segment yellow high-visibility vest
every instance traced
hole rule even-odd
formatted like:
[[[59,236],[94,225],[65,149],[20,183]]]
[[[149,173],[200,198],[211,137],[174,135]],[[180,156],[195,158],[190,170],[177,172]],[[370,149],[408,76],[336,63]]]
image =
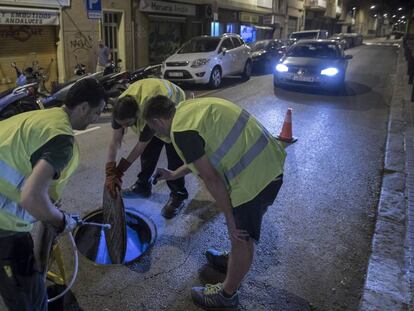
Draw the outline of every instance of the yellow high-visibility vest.
[[[122,93],[119,98],[126,96],[130,96],[134,98],[138,106],[138,114],[136,124],[132,128],[133,131],[138,134],[143,130],[146,124],[145,120],[143,118],[143,113],[146,106],[147,100],[155,96],[159,95],[163,95],[168,97],[176,104],[180,103],[180,102],[185,100],[185,92],[179,87],[171,82],[167,80],[154,78],[146,78],[138,81],[130,85],[127,90]],[[169,144],[171,141],[169,137],[157,134],[156,136]]]
[[[59,135],[66,135],[75,136],[67,113],[61,108],[51,108],[53,109],[42,110],[23,113],[0,122],[0,229],[12,231],[21,231],[25,232],[31,230],[36,219],[25,210],[19,206],[21,191],[25,181],[32,174],[32,165],[30,161],[31,155],[42,146],[53,138]],[[75,171],[79,163],[79,151],[76,142],[74,142],[72,158],[66,167],[61,173],[59,179],[53,181],[49,189],[49,195],[55,201],[59,199],[69,178]]]
[[[227,186],[233,207],[236,207],[253,199],[272,181],[283,172],[286,153],[276,139],[250,114],[236,105],[226,100],[218,98],[201,98],[184,101],[178,105],[172,121],[171,132],[171,139],[178,154],[185,163],[185,159],[174,139],[174,132],[195,131],[204,139],[206,155],[219,173]],[[188,166],[194,173],[199,174],[191,162]]]

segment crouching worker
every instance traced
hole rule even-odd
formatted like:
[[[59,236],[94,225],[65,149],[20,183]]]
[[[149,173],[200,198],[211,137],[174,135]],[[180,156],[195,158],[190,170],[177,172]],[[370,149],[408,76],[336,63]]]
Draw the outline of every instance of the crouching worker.
[[[173,170],[184,164],[174,149],[168,136],[157,135],[153,137],[153,133],[146,125],[145,121],[142,116],[144,108],[148,99],[157,95],[163,95],[168,96],[173,103],[177,104],[185,99],[185,94],[183,90],[167,80],[152,78],[136,81],[122,94],[116,103],[113,110],[113,119],[112,124],[113,132],[112,139],[110,143],[106,168],[106,186],[114,198],[116,195],[116,189],[121,188],[122,182],[122,178],[125,172],[139,156],[141,160],[141,171],[138,175],[138,179],[130,188],[123,191],[124,195],[137,195],[143,197],[149,197],[151,194],[151,184],[149,180],[155,169],[162,149],[165,145],[168,164],[168,168]],[[167,219],[172,218],[177,215],[184,206],[184,202],[188,197],[188,193],[185,187],[184,176],[175,180],[168,181],[167,184],[170,190],[170,198],[161,211],[162,215]],[[131,127],[134,132],[138,135],[137,142],[125,160],[123,157],[116,166],[116,162],[117,152],[121,145],[124,133],[124,128]]]
[[[185,101],[176,107],[167,97],[158,96],[149,100],[144,115],[149,127],[157,133],[170,136],[173,144],[185,165],[173,171],[159,168],[156,173],[159,179],[172,180],[183,176],[191,171],[200,176],[209,191],[215,200],[218,207],[224,214],[231,246],[226,278],[223,284],[207,285],[203,287],[194,287],[191,292],[194,303],[206,309],[221,309],[232,310],[239,305],[238,287],[249,270],[252,263],[255,245],[259,241],[262,218],[268,208],[274,201],[282,184],[284,162],[286,154],[279,144],[254,117],[238,106],[226,100],[217,98],[202,98]]]
[[[20,114],[0,122],[0,293],[8,310],[47,310],[47,297],[45,280],[34,257],[33,242],[30,232],[34,222],[41,221],[55,228],[57,234],[69,232],[76,226],[76,221],[66,213],[58,209],[54,204],[59,199],[65,185],[78,166],[79,154],[74,137],[74,130],[83,130],[91,123],[97,120],[105,104],[105,91],[95,79],[88,78],[76,82],[69,91],[63,107],[29,112]]]

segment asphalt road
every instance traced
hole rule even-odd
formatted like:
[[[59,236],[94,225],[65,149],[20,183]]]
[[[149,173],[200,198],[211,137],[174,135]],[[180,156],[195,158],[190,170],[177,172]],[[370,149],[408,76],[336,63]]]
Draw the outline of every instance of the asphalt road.
[[[188,95],[192,92],[197,96],[214,96],[228,99],[247,109],[275,135],[280,131],[287,108],[293,108],[293,130],[299,141],[287,148],[284,184],[277,199],[264,218],[261,241],[258,245],[254,265],[240,290],[241,310],[357,310],[369,255],[371,237],[373,233],[382,174],[388,112],[397,52],[395,46],[359,46],[346,52],[355,56],[350,62],[347,78],[346,94],[339,96],[304,90],[274,89],[271,74],[256,75],[243,84],[239,79],[227,79],[222,89],[213,92],[201,87],[186,87]],[[164,182],[154,186],[152,198],[127,201],[126,205],[142,212],[152,219],[158,227],[158,238],[152,250],[135,263],[127,266],[96,266],[81,256],[79,274],[72,292],[76,301],[72,301],[70,311],[79,307],[85,310],[199,310],[191,303],[190,288],[203,282],[221,280],[223,275],[215,273],[206,265],[203,252],[207,247],[228,248],[228,244],[223,215],[219,214],[202,184],[197,178],[190,176],[186,178],[190,196],[188,205],[181,215],[166,222],[159,213],[169,195]],[[64,209],[85,215],[101,206],[106,154],[111,132],[110,117],[106,115],[86,132],[77,135],[81,152],[81,166],[68,185],[63,198]],[[134,182],[140,166],[137,162],[127,173],[124,180],[125,187]],[[122,151],[125,155],[137,139],[128,132]],[[164,154],[159,165],[166,167]]]

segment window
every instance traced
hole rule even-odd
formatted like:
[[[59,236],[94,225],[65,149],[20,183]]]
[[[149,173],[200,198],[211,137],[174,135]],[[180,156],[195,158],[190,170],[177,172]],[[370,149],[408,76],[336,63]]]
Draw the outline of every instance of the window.
[[[184,44],[178,52],[178,54],[191,53],[198,53],[211,52],[215,50],[220,41],[220,39],[219,38],[203,37],[197,37],[199,38],[194,38]]]
[[[248,43],[250,43],[256,41],[256,30],[253,26],[241,25],[240,30],[240,34],[244,41]]]
[[[298,57],[304,57],[325,58],[336,58],[340,55],[337,46],[334,44],[318,44],[310,43],[308,44],[296,44],[288,51],[287,56]]]
[[[106,45],[110,48],[112,60],[116,60],[119,58],[118,39],[119,24],[121,20],[121,13],[113,12],[104,12],[103,30],[104,36],[104,41]]]
[[[211,34],[212,36],[216,36],[220,35],[220,23],[218,22],[211,22]]]
[[[239,47],[239,46],[243,45],[242,41],[237,37],[232,37],[232,40],[235,48]]]
[[[234,48],[233,44],[230,38],[226,38],[222,43],[221,47],[220,48],[221,51],[223,48],[227,48],[225,49],[230,50]]]
[[[234,23],[227,23],[226,28],[226,32],[229,33],[236,33],[237,29],[236,31],[236,24]]]

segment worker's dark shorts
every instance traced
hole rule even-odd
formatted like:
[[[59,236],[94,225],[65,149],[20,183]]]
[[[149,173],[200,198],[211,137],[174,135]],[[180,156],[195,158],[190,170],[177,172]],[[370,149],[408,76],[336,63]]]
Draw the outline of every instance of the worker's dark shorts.
[[[283,175],[280,175],[258,194],[255,198],[250,201],[238,206],[233,209],[233,213],[235,220],[236,226],[238,229],[245,230],[249,233],[251,238],[258,242],[260,238],[260,234],[263,215],[267,212],[268,206],[272,205],[283,183]]]
[[[42,276],[36,266],[33,250],[33,242],[30,233],[19,233],[12,236],[0,237],[0,293],[4,302],[10,311],[27,311],[31,310],[42,311],[47,310],[47,296],[45,283]]]

